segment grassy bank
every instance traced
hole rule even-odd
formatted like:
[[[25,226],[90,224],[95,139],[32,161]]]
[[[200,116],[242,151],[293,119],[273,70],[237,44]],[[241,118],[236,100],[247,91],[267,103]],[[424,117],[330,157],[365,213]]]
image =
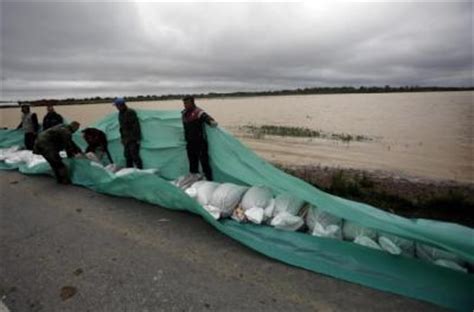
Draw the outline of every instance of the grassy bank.
[[[374,139],[367,136],[361,135],[354,135],[342,133],[331,133],[318,130],[315,130],[303,127],[278,126],[270,125],[246,125],[239,128],[253,137],[257,139],[263,139],[267,135],[283,136],[296,137],[319,138],[329,139],[342,141],[347,143],[351,141],[370,141]]]
[[[462,224],[474,228],[474,184],[457,183],[452,181],[440,181],[413,179],[401,177],[392,174],[381,172],[371,172],[353,169],[345,169],[314,166],[290,166],[276,165],[281,169],[290,174],[300,178],[320,189],[332,194],[371,205],[395,214],[410,218],[426,218]]]

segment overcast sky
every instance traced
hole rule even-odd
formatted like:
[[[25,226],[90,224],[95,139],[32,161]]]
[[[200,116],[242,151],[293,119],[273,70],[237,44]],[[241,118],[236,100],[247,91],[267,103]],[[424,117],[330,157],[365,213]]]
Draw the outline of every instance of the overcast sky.
[[[77,1],[72,3],[52,2],[8,2],[1,1],[1,96],[2,100],[153,94],[262,90],[316,86],[411,85],[472,86],[473,61],[472,2],[420,3],[369,3],[339,2],[256,4],[247,3],[179,4],[125,2],[88,3]]]

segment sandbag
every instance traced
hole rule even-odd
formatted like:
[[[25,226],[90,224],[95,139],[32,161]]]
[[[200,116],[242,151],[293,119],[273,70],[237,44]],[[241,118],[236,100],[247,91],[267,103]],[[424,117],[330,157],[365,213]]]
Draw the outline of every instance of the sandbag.
[[[434,264],[441,266],[454,270],[456,270],[464,273],[468,273],[468,269],[464,267],[453,261],[444,259],[439,259],[433,262],[436,263]]]
[[[376,241],[371,238],[367,236],[361,235],[360,235],[356,237],[353,242],[360,245],[370,248],[379,250],[383,250],[382,249]]]
[[[213,193],[209,204],[220,209],[221,213],[221,217],[230,217],[233,211],[237,206],[241,200],[244,194],[248,189],[248,187],[238,185],[231,183],[225,183],[218,186]]]
[[[375,230],[364,227],[357,224],[351,221],[346,220],[343,224],[342,232],[344,240],[354,241],[356,237],[361,236],[365,236],[369,238],[374,241],[377,241],[377,233]]]
[[[202,206],[207,205],[208,205],[211,199],[214,192],[220,184],[216,182],[200,181],[192,185],[192,187],[196,189],[197,193],[196,199]]]
[[[148,174],[155,174],[159,171],[156,169],[146,169],[128,168],[124,168],[119,170],[114,174],[118,177],[128,175],[133,173]]]
[[[0,161],[5,161],[8,157],[13,155],[14,153],[18,151],[20,147],[18,146],[11,146],[13,147],[5,148],[0,149]]]
[[[9,164],[28,163],[31,159],[33,155],[32,151],[28,150],[19,150],[21,151],[12,152],[8,154],[5,160],[5,163]]]
[[[90,160],[97,163],[101,163],[100,159],[98,158],[96,154],[92,152],[89,152],[85,154],[85,157]]]
[[[305,202],[302,200],[288,193],[283,193],[278,195],[277,195],[275,199],[275,203],[274,216],[281,213],[282,212],[286,212],[294,216],[297,216],[301,208],[304,206]]]
[[[114,173],[122,169],[121,167],[113,163],[111,164],[109,164],[106,166],[105,167],[106,170],[112,173]]]
[[[267,207],[273,197],[270,189],[266,187],[262,186],[253,186],[246,192],[242,199],[241,205],[244,210],[248,210],[256,207],[263,208]]]
[[[221,217],[221,213],[220,209],[211,205],[204,205],[203,207],[213,218],[217,220]]]
[[[299,229],[304,225],[304,221],[303,218],[290,214],[289,212],[284,211],[279,213],[271,220],[271,221],[270,225],[278,229],[289,231],[295,231]]]
[[[340,218],[333,215],[314,206],[310,206],[307,212],[306,219],[306,224],[308,228],[310,234],[320,237],[327,237],[331,238],[342,239],[342,228],[343,220]]]
[[[182,189],[183,190],[185,190],[190,187],[196,182],[203,179],[202,175],[198,174],[187,174],[189,175],[185,175],[181,176],[172,182],[172,184]]]
[[[264,216],[263,218],[264,222],[269,223],[270,223],[271,219],[273,218],[275,206],[275,200],[276,199],[272,198],[267,206],[265,207],[264,212]]]
[[[261,224],[263,220],[264,214],[264,209],[259,207],[254,207],[247,210],[245,210],[245,215],[250,222],[257,224]]]
[[[459,266],[464,267],[468,264],[465,261],[455,254],[429,245],[417,242],[415,245],[416,247],[416,255],[419,259],[430,262],[434,263],[438,260],[448,260],[457,263]]]
[[[415,245],[414,241],[413,241],[397,236],[386,233],[381,233],[383,234],[379,234],[378,242],[383,250],[395,255],[401,255],[409,257],[415,257]]]

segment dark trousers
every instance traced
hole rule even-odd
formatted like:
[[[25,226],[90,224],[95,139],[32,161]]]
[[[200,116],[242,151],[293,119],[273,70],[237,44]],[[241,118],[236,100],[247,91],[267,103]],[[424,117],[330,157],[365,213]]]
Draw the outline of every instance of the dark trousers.
[[[188,142],[186,147],[189,163],[190,173],[199,173],[199,162],[200,162],[205,176],[208,181],[212,181],[212,171],[209,162],[208,149],[208,145],[206,141],[199,141],[195,142]]]
[[[24,144],[26,149],[29,150],[33,150],[33,149],[36,139],[37,136],[36,133],[25,133],[24,136]]]
[[[140,148],[140,144],[136,141],[131,141],[133,142],[129,142],[124,145],[124,156],[126,160],[126,167],[131,168],[135,167],[139,169],[143,169],[142,161],[139,155]]]
[[[50,165],[55,175],[57,182],[63,184],[69,184],[71,183],[69,175],[68,169],[63,163],[58,151],[36,147],[35,149],[35,153],[42,155]]]

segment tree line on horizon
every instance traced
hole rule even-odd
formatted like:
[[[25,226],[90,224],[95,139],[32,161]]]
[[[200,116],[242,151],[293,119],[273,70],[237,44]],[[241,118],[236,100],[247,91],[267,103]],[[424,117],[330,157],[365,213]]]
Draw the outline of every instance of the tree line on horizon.
[[[332,94],[363,93],[382,93],[405,92],[430,92],[453,91],[465,91],[474,90],[474,86],[470,87],[443,87],[429,86],[425,87],[417,86],[409,86],[393,87],[386,85],[382,87],[378,86],[367,86],[353,87],[349,86],[335,87],[315,87],[279,90],[257,91],[243,91],[222,93],[218,92],[201,93],[192,95],[197,98],[213,98],[236,97],[267,96],[290,95]],[[18,104],[29,103],[35,106],[52,105],[64,105],[91,104],[109,102],[113,101],[114,97],[103,97],[98,96],[78,99],[77,98],[57,99],[44,99],[33,101],[19,101]],[[137,101],[154,101],[180,99],[188,94],[168,94],[166,95],[149,95],[125,96],[125,100],[130,102]]]

